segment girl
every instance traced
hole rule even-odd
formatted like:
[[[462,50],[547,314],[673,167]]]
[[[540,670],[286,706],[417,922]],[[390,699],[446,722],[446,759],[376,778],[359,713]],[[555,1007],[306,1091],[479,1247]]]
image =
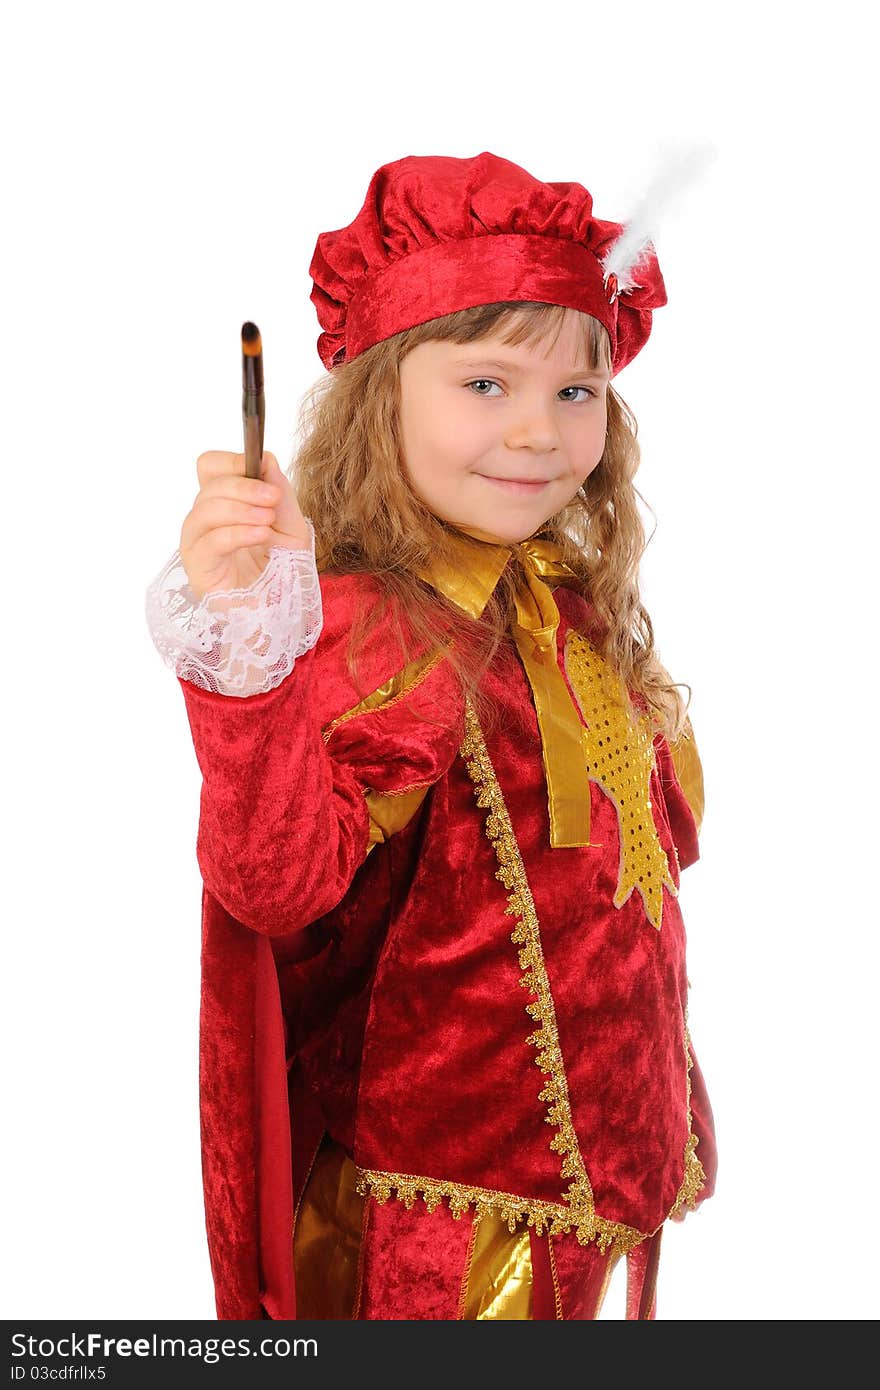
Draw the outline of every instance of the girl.
[[[651,621],[638,596],[638,562],[645,544],[632,482],[639,462],[635,421],[610,381],[642,347],[666,293],[652,244],[592,215],[592,196],[578,183],[547,183],[485,151],[473,158],[407,157],[378,169],[353,223],[319,236],[310,268],[326,379],[310,395],[293,484],[266,453],[261,480],[245,478],[243,454],[207,452],[198,459],[199,494],[181,529],[180,548],[148,591],[153,640],[179,676],[203,781],[197,852],[204,883],[200,1083],[207,1230],[219,1318],[596,1319],[615,1262],[626,1254],[628,1319],[653,1319],[661,1230],[712,1193],[716,1171],[712,1114],[688,1033],[685,931],[678,900],[681,869],[696,861],[703,800],[700,761],[681,697],[655,654]]]

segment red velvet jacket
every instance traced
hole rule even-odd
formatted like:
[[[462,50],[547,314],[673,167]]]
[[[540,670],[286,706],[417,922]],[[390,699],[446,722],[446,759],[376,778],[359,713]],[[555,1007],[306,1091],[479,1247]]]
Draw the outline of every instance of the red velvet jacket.
[[[200,1082],[206,1224],[219,1318],[296,1317],[292,1240],[294,1209],[324,1129],[353,1155],[361,1189],[370,1199],[447,1200],[454,1211],[491,1204],[583,1242],[617,1243],[626,1250],[714,1190],[715,1151],[711,1109],[686,1031],[685,931],[677,898],[681,870],[697,858],[702,789],[695,746],[671,749],[660,732],[641,746],[620,743],[612,722],[603,747],[626,783],[595,761],[590,774],[590,844],[551,848],[541,729],[524,669],[513,654],[499,658],[485,682],[503,717],[485,739],[443,661],[428,653],[404,670],[388,623],[373,631],[362,668],[368,699],[352,683],[344,656],[354,611],[377,593],[372,578],[323,574],[321,636],[276,690],[247,698],[229,698],[181,681],[203,784],[197,850],[203,881]],[[596,753],[604,723],[591,677],[595,660],[585,636],[590,607],[572,588],[557,585],[556,661]]]

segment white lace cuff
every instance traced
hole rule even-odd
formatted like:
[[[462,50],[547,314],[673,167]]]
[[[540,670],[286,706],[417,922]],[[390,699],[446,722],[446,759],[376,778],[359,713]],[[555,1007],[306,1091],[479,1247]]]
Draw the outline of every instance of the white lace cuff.
[[[315,561],[315,530],[310,518],[305,518],[311,537],[310,549],[271,548],[265,569],[250,587],[207,593],[199,600],[189,586],[178,549],[146,590],[146,615],[151,637],[162,658],[181,677],[213,693],[242,697],[273,690],[291,671],[296,660],[317,643],[323,624],[320,584]]]

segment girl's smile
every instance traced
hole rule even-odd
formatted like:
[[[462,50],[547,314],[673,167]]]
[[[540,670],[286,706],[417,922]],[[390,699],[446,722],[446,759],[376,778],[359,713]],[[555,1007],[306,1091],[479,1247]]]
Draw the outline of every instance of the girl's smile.
[[[479,474],[483,478],[495,486],[513,493],[528,496],[534,496],[549,486],[550,480],[528,481],[523,480],[505,479]]]

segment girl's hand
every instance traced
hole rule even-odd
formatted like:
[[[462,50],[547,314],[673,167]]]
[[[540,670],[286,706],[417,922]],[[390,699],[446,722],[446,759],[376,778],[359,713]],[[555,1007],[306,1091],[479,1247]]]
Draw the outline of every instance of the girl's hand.
[[[311,536],[290,481],[283,474],[274,455],[264,452],[260,480],[245,477],[245,454],[210,450],[197,458],[197,470],[200,489],[182,527],[179,546],[180,557],[190,586],[199,599],[212,591],[249,587],[266,567],[271,546],[310,549]]]

